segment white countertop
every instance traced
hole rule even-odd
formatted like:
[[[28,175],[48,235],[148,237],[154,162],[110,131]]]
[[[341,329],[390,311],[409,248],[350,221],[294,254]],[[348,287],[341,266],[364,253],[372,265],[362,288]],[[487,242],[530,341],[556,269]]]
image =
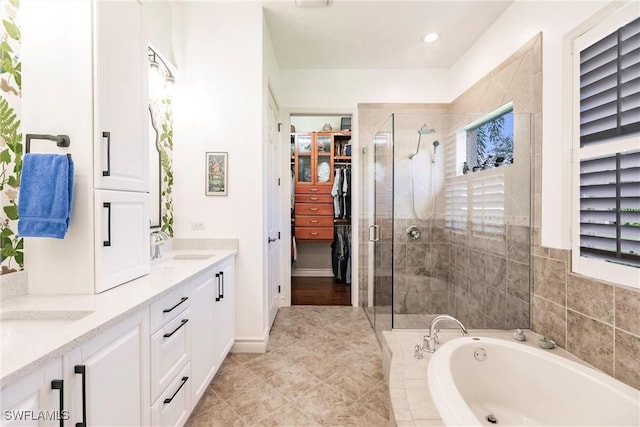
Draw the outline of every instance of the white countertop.
[[[53,358],[64,354],[81,343],[99,334],[138,308],[150,303],[174,287],[214,264],[238,253],[237,249],[194,250],[190,249],[167,252],[160,261],[152,261],[151,273],[99,294],[85,295],[23,295],[3,301],[0,307],[0,330],[1,334],[0,367],[0,388],[37,369]],[[182,260],[172,258],[181,254],[212,255],[208,258]],[[29,319],[29,322],[18,322],[22,333],[14,334],[9,319]],[[8,327],[2,328],[3,318]],[[78,320],[69,321],[64,318]]]

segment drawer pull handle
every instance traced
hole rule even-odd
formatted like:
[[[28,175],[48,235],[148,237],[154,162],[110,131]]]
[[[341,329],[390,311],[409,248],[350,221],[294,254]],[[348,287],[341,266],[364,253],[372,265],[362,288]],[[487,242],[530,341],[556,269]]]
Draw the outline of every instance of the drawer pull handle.
[[[309,208],[309,210],[314,212],[319,210],[319,208]]]
[[[76,423],[76,427],[87,427],[86,412],[87,414],[86,407],[86,365],[74,365],[74,374],[80,374],[82,377],[82,423]]]
[[[317,192],[320,190],[317,188],[310,188],[309,191],[312,192]]]
[[[317,232],[310,232],[311,235],[316,236],[320,234]]]
[[[164,313],[168,313],[172,311],[187,300],[188,300],[188,297],[182,297],[180,301],[172,307],[168,309],[164,309],[163,312]]]
[[[104,131],[102,133],[102,138],[106,138],[107,148],[106,155],[107,153],[107,169],[102,171],[102,176],[106,176],[104,177],[110,176],[110,147],[111,137],[110,132]]]
[[[221,290],[220,299],[223,299],[224,297],[224,272],[222,271],[219,272],[221,284]]]
[[[111,203],[109,202],[104,202],[102,207],[108,209],[107,224],[107,240],[103,242],[103,246],[107,247],[111,246]]]
[[[56,379],[51,381],[51,390],[59,390],[59,418],[60,416],[59,423],[60,427],[64,427],[64,422],[63,424],[64,419],[63,415],[65,411],[64,410],[64,381],[60,379]]]
[[[310,197],[310,200],[313,201],[317,201],[320,199],[317,197]]]
[[[164,404],[168,404],[172,402],[172,401],[176,396],[177,394],[182,388],[186,383],[189,378],[190,377],[184,376],[186,377],[182,377],[181,383],[177,390],[176,390],[170,398],[166,398],[164,401]]]
[[[319,223],[319,220],[310,220],[310,223],[317,224],[315,223]]]
[[[170,333],[166,333],[162,336],[165,338],[171,337],[174,334],[190,320],[188,319],[182,319],[180,325],[176,328]]]

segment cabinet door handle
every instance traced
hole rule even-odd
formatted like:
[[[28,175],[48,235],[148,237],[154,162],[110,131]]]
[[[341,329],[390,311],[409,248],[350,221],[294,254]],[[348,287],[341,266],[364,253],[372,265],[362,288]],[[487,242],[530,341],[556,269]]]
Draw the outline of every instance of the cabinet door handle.
[[[219,272],[221,284],[221,290],[220,299],[223,299],[224,297],[224,274],[221,270],[221,272]]]
[[[181,381],[182,381],[180,385],[170,398],[166,398],[164,401],[164,404],[168,404],[172,402],[172,401],[176,396],[177,394],[182,388],[186,383],[189,378],[190,377],[186,376],[184,378],[183,376]]]
[[[63,383],[65,382],[61,379],[56,379],[51,381],[51,390],[59,390],[59,423],[60,427],[64,427],[64,419],[63,415],[64,411],[64,388]]]
[[[108,233],[107,240],[103,242],[103,246],[107,247],[111,246],[111,203],[109,202],[104,202],[102,207],[108,209],[107,224],[107,229]]]
[[[82,423],[76,423],[76,427],[86,427],[87,423],[86,418],[87,411],[86,410],[86,365],[75,365],[74,369],[74,373],[82,376]]]
[[[216,302],[220,301],[221,290],[220,275],[221,274],[217,273],[215,274],[217,285],[217,295],[215,299]]]
[[[188,319],[182,319],[180,325],[171,332],[170,333],[166,333],[162,336],[165,338],[171,337],[174,334],[181,328],[190,320]]]
[[[310,211],[315,212],[319,210],[319,208],[309,208]]]
[[[106,138],[107,146],[107,169],[102,171],[102,175],[105,176],[110,176],[110,132],[103,131],[102,136],[104,138]]]
[[[168,313],[172,311],[176,308],[183,303],[188,300],[188,297],[182,297],[179,302],[175,304],[175,305],[168,309],[164,309],[163,312],[164,313]]]

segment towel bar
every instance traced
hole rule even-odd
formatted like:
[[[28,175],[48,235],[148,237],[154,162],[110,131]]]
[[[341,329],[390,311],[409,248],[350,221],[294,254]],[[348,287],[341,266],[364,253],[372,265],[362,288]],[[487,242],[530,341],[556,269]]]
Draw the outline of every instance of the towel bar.
[[[30,152],[30,143],[32,139],[43,140],[48,140],[56,142],[58,147],[68,147],[70,144],[70,139],[68,135],[59,135],[33,134],[26,134],[25,149],[25,154]],[[67,153],[67,157],[71,158],[71,155]]]

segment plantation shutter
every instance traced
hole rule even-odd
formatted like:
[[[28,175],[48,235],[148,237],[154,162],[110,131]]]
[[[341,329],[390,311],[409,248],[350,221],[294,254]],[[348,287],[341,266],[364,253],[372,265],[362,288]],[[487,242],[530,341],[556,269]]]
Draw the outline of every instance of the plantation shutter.
[[[619,153],[580,162],[580,255],[635,267],[640,267],[640,150],[635,152]]]
[[[640,131],[640,17],[580,52],[580,146],[585,146],[610,138]]]

